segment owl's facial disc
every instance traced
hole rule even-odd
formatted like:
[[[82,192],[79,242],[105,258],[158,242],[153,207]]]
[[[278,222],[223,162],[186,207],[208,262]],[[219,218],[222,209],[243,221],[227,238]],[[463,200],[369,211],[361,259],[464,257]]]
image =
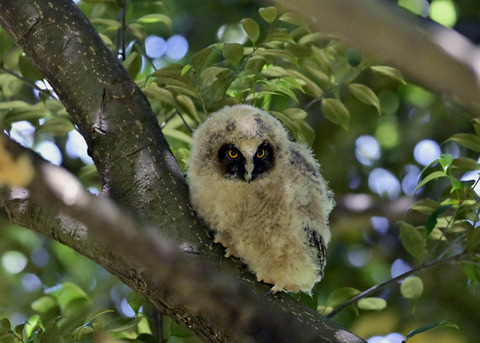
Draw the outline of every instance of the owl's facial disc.
[[[226,178],[242,180],[246,182],[250,182],[265,175],[267,173],[274,167],[274,155],[272,146],[266,142],[262,142],[253,154],[243,154],[241,150],[232,144],[226,144],[221,147],[218,153],[218,159],[222,173]]]

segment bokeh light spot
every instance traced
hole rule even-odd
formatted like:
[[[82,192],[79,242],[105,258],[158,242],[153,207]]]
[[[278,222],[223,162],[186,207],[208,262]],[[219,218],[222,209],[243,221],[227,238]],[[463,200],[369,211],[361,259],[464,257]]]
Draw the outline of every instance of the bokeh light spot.
[[[30,122],[26,121],[19,121],[11,124],[10,137],[25,147],[31,148],[33,146],[34,138],[35,128]]]
[[[68,155],[72,158],[79,158],[86,164],[93,164],[93,160],[91,158],[87,153],[88,149],[86,142],[82,135],[76,130],[73,130],[68,133],[68,137],[66,145],[66,151]]]
[[[247,36],[241,25],[242,24],[235,24],[231,25],[222,25],[217,32],[217,39],[225,43],[234,43],[243,44],[247,40]]]
[[[385,336],[374,336],[368,339],[367,342],[370,343],[401,343],[405,341],[405,337],[402,334],[398,333],[391,333]]]
[[[394,261],[391,267],[391,277],[394,278],[411,270],[412,269],[411,266],[402,259],[398,259]]]
[[[23,287],[25,291],[29,292],[33,292],[38,290],[42,287],[42,283],[40,279],[37,275],[30,273],[26,273],[22,278],[21,282]]]
[[[373,228],[376,232],[383,235],[384,234],[388,231],[390,223],[388,219],[389,218],[378,216],[372,216],[370,220]]]
[[[424,166],[429,165],[433,161],[438,158],[441,153],[440,147],[438,143],[434,141],[429,139],[425,139],[417,143],[415,147],[413,152],[415,160],[420,164]]]
[[[367,166],[371,166],[374,162],[379,159],[381,155],[380,146],[375,138],[368,135],[364,135],[357,138],[356,142],[355,155],[358,161],[362,164]]]
[[[405,175],[402,180],[402,190],[405,194],[409,196],[413,196],[415,192],[416,188],[418,184],[418,179],[421,171],[418,167],[412,164],[407,164],[404,169],[405,171]]]
[[[435,21],[444,26],[450,28],[454,26],[457,20],[457,13],[454,2],[450,0],[433,0],[430,5],[430,18]]]
[[[179,61],[187,54],[189,46],[187,41],[184,36],[178,35],[173,35],[167,40],[166,45],[166,56],[169,60],[174,61]]]
[[[32,251],[31,255],[31,259],[34,264],[39,267],[44,267],[48,264],[50,257],[49,253],[45,248],[41,247],[38,248]]]
[[[145,46],[146,54],[151,58],[160,58],[165,53],[167,48],[166,41],[161,37],[155,35],[151,35],[145,39]]]
[[[392,173],[385,169],[381,168],[375,168],[370,174],[368,180],[368,185],[372,192],[377,194],[381,197],[385,197],[391,200],[397,199],[400,194],[401,190],[400,182]]]
[[[62,155],[58,147],[52,142],[48,141],[44,141],[37,145],[34,149],[34,150],[38,153],[45,159],[58,166],[62,163]]]
[[[6,271],[11,274],[16,274],[21,272],[26,267],[27,263],[27,259],[24,254],[18,251],[15,251],[11,250],[13,251],[8,251],[3,254],[1,259],[2,263],[3,266]]]

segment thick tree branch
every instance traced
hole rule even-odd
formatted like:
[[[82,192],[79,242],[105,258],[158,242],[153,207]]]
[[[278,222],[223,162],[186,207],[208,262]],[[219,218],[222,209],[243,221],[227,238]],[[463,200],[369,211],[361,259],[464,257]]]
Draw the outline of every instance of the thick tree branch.
[[[452,96],[474,112],[480,110],[480,51],[464,37],[452,30],[433,24],[427,25],[406,15],[393,5],[384,1],[372,0],[357,1],[353,0],[282,0],[283,7],[296,9],[308,18],[314,18],[314,24],[318,30],[337,34],[347,40],[350,45],[360,50],[383,60],[390,65],[395,66],[413,80],[434,91]]]
[[[251,280],[233,279],[225,269],[225,264],[213,264],[206,256],[198,255],[184,248],[182,254],[174,242],[151,227],[133,219],[109,199],[97,197],[87,193],[75,177],[63,169],[49,163],[1,134],[1,138],[10,154],[16,158],[27,153],[35,165],[36,171],[34,179],[27,188],[28,192],[9,192],[4,190],[0,200],[0,204],[12,221],[29,220],[29,225],[51,237],[58,239],[97,262],[145,297],[153,304],[175,318],[187,312],[190,324],[202,329],[196,333],[205,339],[212,340],[213,335],[217,341],[232,340],[263,342],[317,342],[321,339],[332,342],[363,342],[358,337],[327,322],[313,311],[304,309],[302,318],[299,314],[283,309],[289,306],[289,296],[265,297],[268,287],[252,287]],[[215,321],[217,326],[206,325],[197,326],[199,322]],[[182,304],[183,311],[178,311],[178,304]],[[304,322],[307,315],[311,320]],[[212,331],[203,332],[208,328]]]
[[[47,183],[53,167],[43,167],[43,161],[37,165],[41,174],[29,189],[32,197],[49,195],[56,201],[42,201],[53,206],[50,214],[29,199],[8,199],[3,194],[2,207],[16,223],[24,222],[38,230],[42,228],[39,222],[48,218],[46,234],[56,239],[62,238],[66,244],[90,257],[135,290],[143,294],[156,307],[189,327],[203,339],[214,342],[223,342],[238,337],[268,342],[296,341],[363,342],[358,337],[336,326],[284,293],[272,298],[262,296],[267,285],[252,284],[253,275],[238,272],[238,262],[221,258],[221,248],[210,249],[211,239],[198,221],[189,205],[187,187],[146,99],[103,43],[87,20],[70,0],[0,0],[0,25],[9,32],[51,84],[86,139],[91,153],[105,183],[107,194],[150,226],[134,222],[107,200],[78,195],[89,201],[69,200],[73,206],[60,202],[53,189],[63,190],[61,179],[56,177],[53,184]],[[75,231],[75,239],[69,239],[66,232],[73,230],[64,222],[57,226],[52,218],[57,218],[61,211],[82,221],[92,235],[85,238],[84,233]],[[185,256],[176,252],[175,246],[181,245],[199,253]],[[19,147],[9,143],[11,153],[22,153]],[[136,234],[142,228],[158,228],[163,234],[149,230]],[[106,207],[110,210],[99,216],[95,209]],[[27,212],[18,212],[22,208],[26,208]],[[37,211],[43,211],[40,217]]]

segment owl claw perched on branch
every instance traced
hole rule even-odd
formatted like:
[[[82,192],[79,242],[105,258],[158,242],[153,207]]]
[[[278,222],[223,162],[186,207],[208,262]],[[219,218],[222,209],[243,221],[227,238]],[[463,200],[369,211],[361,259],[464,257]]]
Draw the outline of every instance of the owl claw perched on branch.
[[[269,114],[250,105],[238,105],[224,108],[210,116],[194,133],[191,153],[188,164],[188,175],[191,199],[194,208],[216,234],[215,240],[226,248],[226,256],[237,256],[256,274],[257,280],[274,285],[271,292],[284,291],[311,293],[314,284],[322,278],[326,260],[326,248],[331,236],[328,224],[328,216],[334,204],[331,192],[319,171],[319,165],[307,147],[289,140],[287,132],[278,120]]]

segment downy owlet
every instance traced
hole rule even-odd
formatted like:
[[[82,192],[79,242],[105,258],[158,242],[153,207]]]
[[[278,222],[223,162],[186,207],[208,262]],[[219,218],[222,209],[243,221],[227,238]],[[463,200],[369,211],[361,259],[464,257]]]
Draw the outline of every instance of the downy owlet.
[[[226,248],[226,256],[235,256],[241,259],[256,276],[258,281],[273,284],[273,291],[311,292],[313,287],[323,276],[326,259],[326,247],[331,237],[328,221],[328,215],[334,205],[333,196],[319,170],[319,165],[309,149],[303,145],[290,141],[287,132],[279,121],[270,114],[249,105],[226,107],[210,116],[194,133],[191,153],[188,164],[188,174],[191,199],[194,209],[215,233],[215,242],[220,243]]]

